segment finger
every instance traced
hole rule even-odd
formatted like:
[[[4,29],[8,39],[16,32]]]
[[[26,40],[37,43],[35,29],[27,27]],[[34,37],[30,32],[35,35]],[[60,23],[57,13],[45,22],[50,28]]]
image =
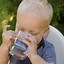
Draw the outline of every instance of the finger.
[[[28,37],[27,38],[30,42],[32,45],[36,45],[37,42],[32,39],[33,38]]]
[[[30,37],[34,40],[36,40],[36,37],[33,35],[29,34],[29,38]]]
[[[7,34],[13,37],[14,40],[15,38],[17,37],[13,34]]]
[[[7,25],[3,27],[3,32],[6,32],[10,26],[11,25]]]
[[[29,37],[25,37],[25,39],[31,43],[33,42],[33,39]]]
[[[9,30],[7,32],[8,35],[13,35],[15,38],[17,36],[15,31]]]
[[[29,40],[30,38],[32,42],[33,40],[36,44],[37,40],[36,37],[30,34],[29,36]]]
[[[26,40],[27,39],[22,38],[22,42],[28,46],[32,45]]]

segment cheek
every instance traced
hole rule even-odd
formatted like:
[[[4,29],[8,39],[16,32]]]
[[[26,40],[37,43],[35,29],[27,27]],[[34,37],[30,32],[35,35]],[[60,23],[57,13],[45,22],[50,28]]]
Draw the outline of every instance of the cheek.
[[[39,44],[40,40],[41,42],[42,36],[42,35],[36,35],[36,38]]]

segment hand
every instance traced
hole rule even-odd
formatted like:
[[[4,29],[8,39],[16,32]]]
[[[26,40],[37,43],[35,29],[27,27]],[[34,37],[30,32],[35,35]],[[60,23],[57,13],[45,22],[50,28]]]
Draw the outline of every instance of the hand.
[[[37,41],[36,37],[30,34],[28,37],[26,37],[22,38],[22,40],[28,47],[28,53],[25,54],[30,58],[34,56],[35,55],[37,55]]]
[[[11,30],[7,30],[8,27],[9,29],[10,25],[6,25],[5,27],[4,25],[2,36],[2,45],[3,45],[9,48],[15,37],[16,33],[15,32]]]

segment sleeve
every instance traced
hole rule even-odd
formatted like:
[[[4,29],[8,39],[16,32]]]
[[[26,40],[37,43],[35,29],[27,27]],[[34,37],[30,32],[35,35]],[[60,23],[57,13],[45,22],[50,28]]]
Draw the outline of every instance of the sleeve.
[[[44,52],[42,56],[43,59],[47,62],[56,64],[56,56],[54,46],[50,43],[49,43],[45,45],[43,52]]]

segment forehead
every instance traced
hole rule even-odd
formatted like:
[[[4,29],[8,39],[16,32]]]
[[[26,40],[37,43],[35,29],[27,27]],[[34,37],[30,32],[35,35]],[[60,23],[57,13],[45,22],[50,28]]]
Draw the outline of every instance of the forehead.
[[[44,22],[45,24],[44,20],[43,20],[38,16],[32,15],[34,14],[27,13],[25,12],[21,14],[21,13],[20,11],[17,15],[17,22],[16,26],[22,28],[23,28],[27,30],[41,30],[42,26],[44,27]]]

